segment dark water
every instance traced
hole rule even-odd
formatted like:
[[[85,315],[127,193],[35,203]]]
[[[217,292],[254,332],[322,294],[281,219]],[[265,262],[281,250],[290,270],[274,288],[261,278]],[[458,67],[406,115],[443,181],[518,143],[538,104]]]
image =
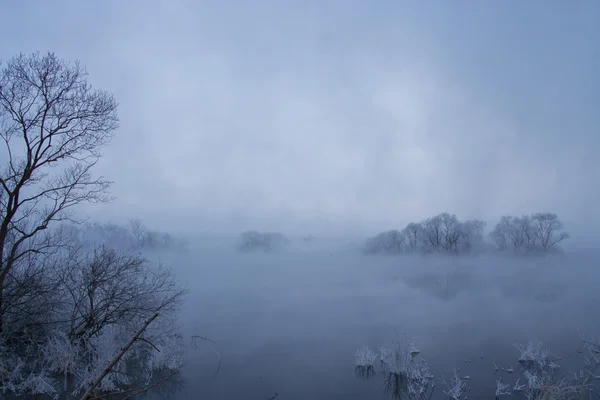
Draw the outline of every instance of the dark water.
[[[191,291],[181,316],[186,337],[201,335],[217,342],[196,341],[197,348],[190,347],[177,391],[152,397],[187,399],[269,399],[277,394],[277,399],[385,399],[382,379],[360,380],[354,375],[354,352],[365,343],[375,349],[381,344],[405,334],[413,338],[436,377],[450,376],[455,366],[464,375],[471,375],[471,398],[493,398],[495,390],[494,362],[501,368],[517,368],[515,343],[526,343],[529,339],[545,341],[550,350],[561,356],[563,369],[582,366],[577,329],[600,333],[599,259],[586,256],[564,256],[522,259],[490,257],[446,258],[418,257],[370,257],[348,251],[296,251],[283,254],[259,255],[204,251],[178,256],[168,260]],[[432,399],[444,398],[439,382]],[[515,382],[518,372],[511,375],[504,374],[504,381]],[[220,368],[214,377],[219,357]]]

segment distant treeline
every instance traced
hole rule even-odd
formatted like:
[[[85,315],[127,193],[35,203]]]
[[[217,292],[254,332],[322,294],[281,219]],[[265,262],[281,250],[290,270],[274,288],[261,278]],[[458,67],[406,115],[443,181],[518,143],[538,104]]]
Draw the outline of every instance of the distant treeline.
[[[280,233],[270,232],[261,232],[252,230],[241,233],[237,245],[237,250],[244,252],[258,251],[267,252],[274,252],[290,244],[290,240],[284,235]]]
[[[380,233],[366,240],[363,250],[369,254],[386,253],[390,254],[413,253],[429,254],[434,253],[464,253],[485,251],[491,248],[500,251],[512,251],[516,253],[539,253],[557,250],[557,244],[570,236],[563,229],[563,224],[555,213],[537,213],[520,217],[504,216],[501,220],[488,235],[489,241],[485,240],[484,230],[486,226],[485,222],[477,219],[460,221],[455,214],[442,213],[419,222],[411,222],[403,230],[391,230]]]
[[[138,219],[132,219],[125,225],[120,225],[112,223],[89,223],[78,225],[70,225],[66,227],[74,237],[82,241],[96,245],[102,244],[112,248],[124,250],[128,249],[149,250],[185,250],[189,247],[187,241],[174,237],[169,233],[154,231],[148,228]]]

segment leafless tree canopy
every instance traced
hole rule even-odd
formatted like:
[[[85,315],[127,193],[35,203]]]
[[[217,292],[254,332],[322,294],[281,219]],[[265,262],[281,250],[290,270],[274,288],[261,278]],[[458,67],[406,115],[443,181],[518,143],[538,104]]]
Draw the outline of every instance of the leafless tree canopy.
[[[270,232],[247,231],[240,234],[238,245],[238,250],[245,252],[257,251],[270,252],[276,251],[289,244],[290,241],[287,237],[280,233]]]
[[[70,255],[67,266],[61,269],[60,279],[63,296],[65,315],[60,319],[69,320],[68,335],[71,340],[96,336],[109,325],[120,324],[130,325],[132,329],[140,325],[148,315],[158,311],[163,312],[171,311],[178,305],[183,293],[174,280],[170,271],[161,266],[153,268],[141,255],[118,251],[102,246],[93,251],[91,255],[86,252]]]
[[[4,144],[1,148],[0,183],[0,392],[12,391],[18,394],[57,394],[54,374],[64,374],[65,389],[72,393],[95,390],[118,390],[131,382],[130,360],[135,359],[151,377],[153,369],[179,369],[182,338],[174,331],[173,316],[184,292],[168,269],[154,265],[140,255],[125,249],[115,249],[81,240],[81,228],[75,226],[74,207],[82,203],[107,202],[110,183],[101,177],[93,177],[92,170],[101,155],[100,151],[110,140],[117,127],[117,104],[109,93],[92,89],[87,82],[87,72],[77,63],[71,64],[60,60],[53,54],[36,54],[16,56],[2,66],[0,78],[0,136]],[[168,235],[146,230],[140,222],[131,225],[137,239],[171,245],[176,241]],[[100,230],[109,236],[116,232],[110,226]],[[149,322],[155,318],[154,325],[147,330]],[[72,377],[75,386],[67,389]]]
[[[402,231],[392,230],[380,233],[366,241],[364,251],[371,254],[382,253],[405,253],[409,252],[430,253],[465,253],[475,251],[482,251],[494,245],[498,251],[512,250],[516,253],[543,253],[556,250],[556,245],[569,237],[557,215],[553,213],[544,212],[520,217],[503,216],[488,235],[492,243],[484,243],[484,230],[487,223],[477,219],[460,221],[455,214],[442,213],[424,220],[419,223],[411,222]]]
[[[520,217],[503,216],[500,221],[494,228],[489,235],[499,251],[513,250],[516,253],[547,252],[555,247],[556,245],[569,237],[567,233],[562,231],[564,226],[555,213],[538,213],[531,215],[524,215]]]
[[[111,138],[117,126],[116,102],[109,93],[92,89],[87,82],[87,73],[78,63],[70,64],[60,60],[53,54],[35,54],[29,55],[22,54],[10,60],[3,66],[0,77],[0,136],[4,143],[3,154],[7,160],[0,170],[0,333],[3,329],[4,307],[3,303],[5,283],[9,274],[18,266],[20,261],[32,253],[38,253],[52,247],[51,236],[38,241],[39,234],[48,228],[53,221],[68,219],[70,208],[83,202],[98,202],[107,200],[108,180],[92,177],[91,170],[100,156],[100,150]]]
[[[365,252],[372,254],[379,253],[407,253],[411,252],[430,253],[438,252],[455,253],[465,253],[481,248],[483,241],[483,230],[486,224],[480,220],[474,220],[460,221],[455,214],[442,213],[418,223],[410,222],[402,231],[394,230],[383,232],[367,240],[364,247]]]

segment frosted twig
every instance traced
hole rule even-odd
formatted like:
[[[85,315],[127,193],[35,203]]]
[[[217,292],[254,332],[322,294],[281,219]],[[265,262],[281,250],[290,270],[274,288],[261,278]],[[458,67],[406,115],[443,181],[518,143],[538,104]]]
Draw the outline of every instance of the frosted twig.
[[[216,342],[204,336],[198,335],[192,335],[192,344],[195,349],[199,348],[198,347],[197,343],[197,339],[203,340],[211,343],[215,345],[217,344]],[[212,381],[216,377],[220,370],[221,364],[221,357],[218,351],[213,347],[211,347],[211,350],[216,354],[218,359],[217,362],[217,366],[215,371],[211,379]]]
[[[218,344],[214,341],[204,336],[198,335],[193,335],[192,338],[192,342],[195,348],[196,347],[197,347],[196,339],[198,339],[210,342],[214,344],[215,345],[217,345]]]
[[[148,344],[153,347],[156,351],[160,352],[160,349],[150,341],[148,339],[141,337],[140,337],[136,339],[144,342]]]
[[[501,396],[511,395],[512,393],[510,385],[502,382],[502,379],[498,379],[496,382],[497,386],[495,394],[496,398],[500,397]]]
[[[519,384],[520,379],[517,379],[517,380],[512,390],[515,391],[520,392],[524,390],[526,386],[525,384]]]
[[[459,376],[457,369],[454,369],[452,378],[450,382],[446,382],[442,374],[441,382],[448,388],[443,393],[449,396],[453,400],[460,400],[461,396],[469,389],[468,386],[467,381]]]

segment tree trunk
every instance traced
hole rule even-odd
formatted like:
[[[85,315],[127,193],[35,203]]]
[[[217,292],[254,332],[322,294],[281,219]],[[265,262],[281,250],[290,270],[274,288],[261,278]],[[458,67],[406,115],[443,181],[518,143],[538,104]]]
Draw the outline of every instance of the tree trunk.
[[[3,294],[4,284],[4,278],[0,278],[0,336],[3,332],[4,324],[4,298]]]

